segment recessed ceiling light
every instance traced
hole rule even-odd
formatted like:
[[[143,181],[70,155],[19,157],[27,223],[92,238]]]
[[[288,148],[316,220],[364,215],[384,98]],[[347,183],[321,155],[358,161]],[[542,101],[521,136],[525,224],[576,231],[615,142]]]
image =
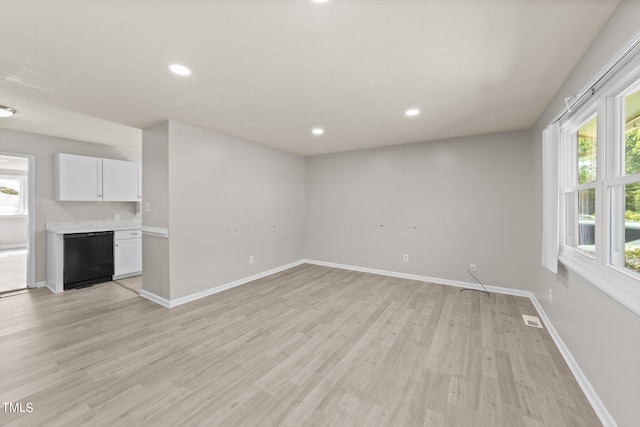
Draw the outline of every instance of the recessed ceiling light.
[[[312,134],[318,136],[322,135],[324,134],[324,130],[321,128],[320,128],[317,127],[312,129]]]
[[[325,3],[329,1],[327,0],[311,0],[312,2],[319,3]]]
[[[191,74],[191,70],[185,66],[177,64],[173,64],[169,66],[170,71],[171,71],[176,74],[182,76],[188,76]]]
[[[409,109],[405,111],[405,115],[411,117],[416,116],[420,114],[420,110],[418,109],[412,108],[414,109]]]
[[[10,107],[2,106],[0,106],[0,117],[9,117],[15,114],[16,112],[16,110]]]

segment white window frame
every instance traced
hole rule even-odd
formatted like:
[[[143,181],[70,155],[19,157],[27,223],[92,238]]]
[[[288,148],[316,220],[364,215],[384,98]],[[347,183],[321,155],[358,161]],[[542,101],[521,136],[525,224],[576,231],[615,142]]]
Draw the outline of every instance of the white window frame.
[[[18,179],[20,182],[19,205],[19,209],[18,213],[12,214],[6,214],[0,212],[0,218],[23,217],[28,215],[28,179],[27,175],[17,175],[11,174],[4,173],[0,174],[0,178],[7,179]]]
[[[640,174],[625,175],[624,153],[623,104],[625,96],[640,89],[640,53],[635,53],[633,57],[599,84],[588,98],[563,118],[560,123],[559,172],[559,227],[560,241],[559,262],[640,317],[640,274],[624,268],[624,252],[619,252],[624,246],[624,195],[618,189],[621,185],[640,182]],[[595,255],[572,246],[570,224],[576,225],[573,207],[568,204],[566,194],[586,188],[596,188]],[[590,118],[597,113],[597,180],[589,184],[577,184],[577,151],[575,133]]]

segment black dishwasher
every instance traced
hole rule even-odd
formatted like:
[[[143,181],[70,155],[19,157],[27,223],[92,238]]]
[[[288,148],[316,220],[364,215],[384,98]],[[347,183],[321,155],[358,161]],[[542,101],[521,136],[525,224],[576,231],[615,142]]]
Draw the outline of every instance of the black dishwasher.
[[[103,232],[77,233],[64,235],[64,290],[69,289],[88,286],[93,284],[112,280],[114,271],[113,240],[114,231],[105,231]]]

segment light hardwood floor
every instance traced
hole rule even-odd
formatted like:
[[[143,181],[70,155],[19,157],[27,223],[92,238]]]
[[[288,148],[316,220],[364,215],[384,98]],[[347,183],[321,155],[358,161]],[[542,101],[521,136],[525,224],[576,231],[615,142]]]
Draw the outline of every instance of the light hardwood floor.
[[[33,403],[33,413],[0,413],[0,425],[95,426],[129,425],[286,426],[328,425],[343,426],[592,426],[601,425],[545,329],[524,326],[521,314],[537,315],[528,298],[460,291],[456,288],[316,266],[305,265],[172,309],[165,309],[111,282],[55,295],[43,288],[0,301],[0,402]]]
[[[142,275],[127,278],[114,280],[114,282],[138,294],[140,294],[142,290]]]

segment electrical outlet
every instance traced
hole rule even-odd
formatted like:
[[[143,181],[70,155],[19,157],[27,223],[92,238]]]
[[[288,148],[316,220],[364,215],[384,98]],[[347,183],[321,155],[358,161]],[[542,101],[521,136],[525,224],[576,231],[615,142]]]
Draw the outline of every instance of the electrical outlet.
[[[409,256],[408,254],[404,254],[403,257],[403,262],[409,262]]]
[[[250,264],[254,264],[255,260],[254,256],[252,255],[250,255],[249,258],[249,262]]]
[[[551,304],[552,300],[552,290],[550,287],[548,290],[548,300]]]
[[[114,213],[114,220],[120,220],[120,214],[118,213]]]
[[[144,212],[149,212],[151,211],[151,207],[150,202],[145,202],[144,205]]]
[[[477,267],[475,263],[471,263],[470,266],[470,270],[471,272],[475,272],[477,269]]]

